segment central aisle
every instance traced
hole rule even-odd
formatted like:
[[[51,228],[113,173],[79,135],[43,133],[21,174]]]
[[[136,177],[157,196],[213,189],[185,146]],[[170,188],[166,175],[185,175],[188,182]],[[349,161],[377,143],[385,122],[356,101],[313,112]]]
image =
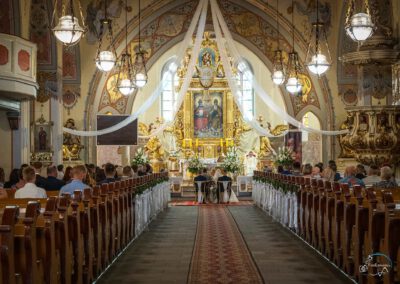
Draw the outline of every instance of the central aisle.
[[[223,283],[276,283],[280,284],[311,283],[352,283],[347,278],[301,241],[290,232],[275,222],[261,210],[252,205],[246,206],[207,206],[172,206],[153,221],[148,230],[142,234],[112,266],[97,283]]]

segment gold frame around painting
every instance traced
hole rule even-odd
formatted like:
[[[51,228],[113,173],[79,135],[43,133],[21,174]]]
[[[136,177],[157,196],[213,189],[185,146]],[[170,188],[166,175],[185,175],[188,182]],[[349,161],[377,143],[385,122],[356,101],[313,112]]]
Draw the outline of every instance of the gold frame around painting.
[[[220,139],[224,139],[227,135],[226,131],[227,113],[226,105],[227,101],[227,91],[225,90],[214,90],[210,89],[212,90],[194,90],[190,91],[190,116],[191,120],[190,123],[191,127],[191,131],[190,136],[194,139],[198,139],[202,141],[220,141]],[[205,138],[199,137],[195,137],[194,128],[195,128],[194,121],[195,101],[194,103],[195,95],[196,94],[201,92],[203,96],[206,95],[206,92],[211,93],[217,93],[222,94],[222,112],[223,116],[222,127],[223,132],[222,137],[209,137]]]

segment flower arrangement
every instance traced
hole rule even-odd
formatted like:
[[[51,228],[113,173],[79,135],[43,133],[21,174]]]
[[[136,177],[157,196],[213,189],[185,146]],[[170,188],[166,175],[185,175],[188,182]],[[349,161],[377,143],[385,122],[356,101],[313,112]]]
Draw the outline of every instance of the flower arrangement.
[[[138,166],[140,165],[144,165],[148,163],[148,159],[143,149],[144,148],[139,148],[136,152],[135,156],[131,162],[132,167],[134,165]]]
[[[241,168],[241,164],[240,159],[237,153],[237,149],[236,147],[232,147],[228,149],[226,156],[222,164],[222,166],[226,172],[233,173],[238,173]]]
[[[192,157],[187,161],[189,162],[188,167],[188,171],[193,174],[196,174],[201,172],[201,171],[204,167],[203,163],[201,161],[197,155],[196,155]]]
[[[292,164],[293,162],[293,152],[292,148],[291,148],[284,146],[283,147],[279,147],[278,151],[275,155],[274,163],[277,165],[287,166]]]

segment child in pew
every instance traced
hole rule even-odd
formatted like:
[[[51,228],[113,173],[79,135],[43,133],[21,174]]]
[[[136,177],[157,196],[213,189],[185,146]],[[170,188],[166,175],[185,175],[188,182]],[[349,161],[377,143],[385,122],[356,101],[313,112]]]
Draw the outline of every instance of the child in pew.
[[[69,183],[63,186],[60,191],[60,196],[64,193],[70,194],[72,196],[75,190],[79,190],[83,192],[84,188],[89,188],[91,187],[83,182],[86,177],[87,171],[86,167],[83,165],[77,165],[72,168],[72,181]]]
[[[16,191],[15,196],[16,199],[23,198],[48,198],[44,189],[36,186],[35,183],[36,179],[36,175],[35,171],[32,167],[28,166],[29,167],[24,168],[22,173],[24,181],[25,181],[25,186],[21,188]]]

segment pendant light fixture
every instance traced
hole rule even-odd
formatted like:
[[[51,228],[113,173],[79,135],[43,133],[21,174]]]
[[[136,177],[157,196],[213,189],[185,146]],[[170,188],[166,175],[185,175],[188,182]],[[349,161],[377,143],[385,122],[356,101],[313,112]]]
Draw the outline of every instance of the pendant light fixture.
[[[323,23],[319,21],[319,0],[316,0],[316,14],[317,18],[316,22],[312,24],[312,28],[310,40],[307,52],[306,61],[306,65],[311,73],[319,76],[323,74],[328,70],[331,65],[332,60],[331,57],[327,40],[325,29]]]
[[[111,71],[114,67],[116,63],[116,58],[117,58],[113,41],[112,20],[108,18],[107,11],[107,0],[104,0],[104,18],[100,20],[101,24],[100,23],[99,43],[97,51],[96,60],[96,65],[99,70],[103,72],[107,72]],[[104,29],[107,28],[107,38],[110,43],[110,49],[102,49],[103,37]]]
[[[276,1],[276,6],[277,16],[276,14],[277,20],[277,48],[274,52],[274,57],[273,68],[272,79],[274,83],[274,84],[279,85],[283,84],[285,80],[285,73],[283,60],[282,51],[280,48],[280,43],[279,36],[280,38],[279,25],[279,0]]]
[[[133,93],[135,89],[134,81],[132,80],[133,76],[133,69],[132,65],[131,56],[128,50],[128,42],[127,27],[128,23],[127,18],[127,10],[128,12],[127,0],[125,0],[125,21],[126,23],[125,28],[126,46],[125,50],[121,55],[118,71],[116,86],[119,92],[123,95],[127,96]]]
[[[62,0],[62,9],[61,16],[58,21],[58,24],[52,28],[52,30],[56,38],[66,46],[72,46],[78,43],[86,31],[86,28],[82,11],[82,8],[79,0],[74,0],[78,2],[80,22],[76,16],[73,3],[73,0],[66,0],[66,3]],[[57,11],[58,5],[57,0],[55,0],[54,7],[51,27],[53,25]]]
[[[355,14],[354,13],[355,8],[357,0],[349,0],[349,4],[348,9],[346,15],[346,20],[345,29],[348,36],[353,40],[360,43],[366,40],[371,37],[376,27],[373,22],[370,11],[369,4],[368,0],[362,0],[360,12]],[[365,13],[363,10],[364,7]]]
[[[135,72],[134,80],[137,87],[140,88],[144,87],[147,83],[147,79],[148,79],[146,67],[145,56],[145,51],[142,50],[141,45],[141,36],[140,32],[141,28],[141,13],[140,0],[138,0],[138,10],[138,21],[139,19],[138,28],[138,49],[135,56],[134,68]]]
[[[287,75],[286,84],[285,86],[287,91],[292,94],[301,94],[302,86],[301,81],[299,78],[299,73],[301,70],[301,66],[299,60],[298,54],[295,50],[294,41],[294,5],[293,0],[292,1],[292,52],[289,53],[289,59],[287,67]]]

